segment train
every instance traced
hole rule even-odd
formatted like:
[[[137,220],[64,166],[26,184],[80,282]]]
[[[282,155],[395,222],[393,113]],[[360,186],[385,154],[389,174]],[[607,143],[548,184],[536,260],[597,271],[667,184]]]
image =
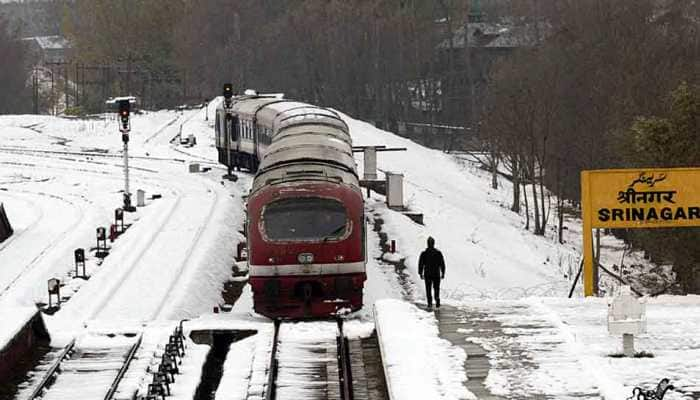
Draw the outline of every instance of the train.
[[[217,108],[215,124],[216,146],[220,163],[226,165],[230,171],[243,169],[255,175],[246,203],[246,234],[250,285],[252,289],[255,312],[271,318],[291,319],[324,318],[361,309],[363,304],[363,290],[366,279],[366,229],[363,198],[359,183],[348,126],[336,111],[272,95],[245,94],[233,96],[229,85],[223,101]]]

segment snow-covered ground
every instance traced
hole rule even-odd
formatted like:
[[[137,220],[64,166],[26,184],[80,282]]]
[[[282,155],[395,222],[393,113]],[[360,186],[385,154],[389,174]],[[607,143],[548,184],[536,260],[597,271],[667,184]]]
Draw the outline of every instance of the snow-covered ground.
[[[462,385],[465,374],[463,366],[465,354],[445,340],[438,338],[438,328],[433,316],[408,303],[395,300],[379,300],[374,307],[378,335],[382,349],[382,354],[386,378],[389,384],[387,389],[392,399],[428,398],[433,399],[475,399],[474,395],[468,392]]]
[[[220,180],[225,169],[216,163],[212,124],[216,101],[209,106],[209,121],[204,121],[204,110],[150,112],[134,116],[130,146],[132,189],[162,195],[126,218],[131,227],[111,245],[110,254],[102,263],[94,256],[95,228],[112,223],[114,209],[120,206],[123,185],[120,135],[112,116],[90,120],[68,119],[43,116],[0,116],[0,198],[17,233],[0,246],[0,345],[29,319],[35,302],[47,303],[46,280],[57,276],[66,284],[61,291],[68,300],[56,314],[45,319],[57,347],[86,331],[137,331],[183,319],[200,317],[188,324],[203,329],[249,327],[260,334],[231,345],[221,388],[237,388],[231,398],[261,390],[271,337],[271,323],[252,314],[251,292],[247,286],[230,314],[215,316],[207,314],[221,302],[222,284],[230,278],[235,247],[243,221],[243,197],[252,181],[244,173],[236,183]],[[553,230],[542,238],[524,230],[524,218],[509,211],[510,189],[505,181],[498,190],[490,190],[490,177],[475,164],[420,145],[347,117],[355,145],[406,147],[408,151],[378,153],[380,176],[387,171],[404,173],[406,207],[424,214],[424,226],[385,206],[383,196],[373,193],[365,204],[369,220],[366,307],[357,314],[358,334],[366,336],[374,318],[372,305],[380,299],[401,299],[423,304],[423,287],[417,273],[417,260],[428,236],[434,236],[448,263],[442,301],[499,325],[501,336],[465,334],[465,338],[487,348],[492,368],[486,383],[491,390],[507,398],[523,398],[522,393],[539,393],[545,398],[627,398],[635,385],[649,386],[665,376],[685,392],[700,391],[699,344],[694,336],[700,326],[700,300],[667,296],[649,302],[649,333],[638,338],[638,349],[655,354],[654,358],[629,359],[608,357],[619,350],[619,339],[606,335],[606,299],[583,300],[578,289],[574,300],[565,299],[580,260],[580,223],[569,219],[565,245],[557,244]],[[384,303],[387,313],[393,371],[405,397],[422,392],[422,398],[470,398],[451,367],[461,362],[460,350],[436,339],[435,316],[403,303]],[[418,335],[438,352],[415,352],[430,366],[450,369],[426,386],[411,377],[418,368],[399,352],[407,347],[410,334]],[[196,376],[208,350],[207,346],[193,344],[184,369]],[[604,238],[603,265],[620,262],[623,245],[615,238]],[[86,248],[88,280],[74,278],[73,249]],[[375,222],[397,246],[397,254],[382,253],[378,234],[372,231]],[[189,375],[174,390],[177,398],[191,398],[197,378]],[[197,145],[188,149],[170,141],[179,134],[197,136]],[[193,161],[213,170],[191,175],[186,168]],[[300,329],[306,336],[327,340],[328,333]],[[514,361],[515,354],[527,354],[526,362]],[[626,258],[642,264],[639,253]],[[407,266],[398,272],[392,262]],[[356,156],[362,173],[362,155]],[[142,385],[135,375],[133,385]]]
[[[164,111],[132,115],[130,176],[134,203],[136,189],[146,190],[146,206],[125,217],[130,228],[110,246],[110,255],[102,261],[94,256],[95,228],[113,223],[114,209],[121,206],[123,180],[121,135],[112,116],[86,120],[26,115],[0,117],[0,199],[16,232],[0,249],[0,309],[6,314],[19,307],[49,302],[45,284],[49,278],[59,278],[64,284],[60,295],[68,300],[54,316],[45,318],[52,334],[70,336],[72,331],[94,321],[99,324],[108,319],[114,324],[162,319],[181,319],[208,311],[221,302],[221,287],[230,276],[235,248],[231,244],[241,239],[238,231],[243,224],[242,197],[251,181],[245,177],[236,183],[220,180],[224,169],[210,162],[211,171],[197,174],[188,173],[189,162],[206,162],[200,155],[184,153],[172,139],[181,132],[198,136],[202,154],[214,154],[212,121],[204,121],[204,110],[190,110],[185,112]],[[74,277],[73,250],[86,248],[88,281]],[[26,315],[18,313],[17,321],[4,321],[3,327],[23,325]],[[162,195],[160,199],[150,199],[153,194]],[[214,103],[208,114],[213,115]]]
[[[372,255],[382,261],[370,260],[368,270],[379,276],[392,277],[378,289],[386,291],[384,296],[372,292],[373,299],[402,296],[408,300],[425,303],[424,290],[417,272],[417,261],[428,236],[434,237],[446,260],[446,277],[442,284],[442,297],[478,321],[500,323],[500,329],[474,335],[464,331],[465,340],[483,345],[487,349],[492,369],[486,382],[491,392],[513,399],[536,398],[591,398],[622,399],[631,396],[634,386],[651,389],[665,376],[681,391],[671,393],[665,398],[690,399],[700,397],[698,364],[700,345],[693,339],[700,323],[694,316],[700,315],[700,298],[664,296],[648,301],[648,333],[638,337],[637,350],[653,353],[653,358],[618,358],[609,356],[621,353],[621,338],[607,335],[607,299],[582,299],[580,282],[573,299],[565,299],[580,262],[581,222],[568,217],[564,245],[558,244],[553,226],[543,238],[524,230],[524,217],[508,210],[512,194],[509,182],[501,180],[499,190],[490,189],[490,176],[475,163],[435,150],[428,149],[409,140],[375,128],[364,122],[347,117],[355,146],[376,145],[407,148],[406,152],[377,153],[380,179],[386,171],[404,173],[404,200],[410,211],[424,213],[424,225],[416,224],[404,215],[385,206],[383,196],[375,194],[367,202],[368,216],[384,221],[380,229],[396,242],[397,252],[383,254],[378,250]],[[392,320],[399,334],[424,344],[423,328],[425,316],[419,311],[403,311],[410,317]],[[626,246],[619,240],[605,235],[601,263],[607,265],[619,264]],[[639,252],[625,253],[625,265],[639,264],[652,267]],[[407,267],[399,275],[386,263],[400,261]],[[406,389],[406,400],[421,390],[420,383]],[[613,292],[620,283],[606,280],[607,293]],[[446,390],[458,390],[444,388],[433,392],[434,398],[442,398]],[[401,374],[400,382],[412,382]],[[362,156],[357,156],[358,165],[362,167]]]

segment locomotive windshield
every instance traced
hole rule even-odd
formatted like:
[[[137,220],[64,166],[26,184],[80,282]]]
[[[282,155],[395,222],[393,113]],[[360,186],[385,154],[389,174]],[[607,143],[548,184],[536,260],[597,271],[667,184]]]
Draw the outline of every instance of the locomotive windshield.
[[[267,240],[278,241],[300,240],[305,241],[324,241],[338,239],[345,234],[347,227],[347,216],[345,208],[340,202],[334,200],[321,198],[292,198],[275,201],[266,206],[263,212],[263,222],[264,232]]]

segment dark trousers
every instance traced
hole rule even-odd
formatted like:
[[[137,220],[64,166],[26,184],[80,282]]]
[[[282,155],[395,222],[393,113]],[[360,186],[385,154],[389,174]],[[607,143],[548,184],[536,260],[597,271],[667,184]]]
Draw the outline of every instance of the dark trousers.
[[[433,278],[429,277],[425,277],[425,283],[427,302],[428,307],[432,306],[433,293],[431,293],[431,287],[434,291],[434,296],[437,308],[440,306],[440,278],[438,277]]]

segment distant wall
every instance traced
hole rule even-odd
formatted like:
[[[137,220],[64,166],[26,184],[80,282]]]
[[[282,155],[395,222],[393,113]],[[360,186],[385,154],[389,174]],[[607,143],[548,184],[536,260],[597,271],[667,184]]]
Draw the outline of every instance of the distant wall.
[[[13,230],[7,217],[4,207],[2,203],[0,203],[0,242],[2,242],[8,238],[13,234]]]

